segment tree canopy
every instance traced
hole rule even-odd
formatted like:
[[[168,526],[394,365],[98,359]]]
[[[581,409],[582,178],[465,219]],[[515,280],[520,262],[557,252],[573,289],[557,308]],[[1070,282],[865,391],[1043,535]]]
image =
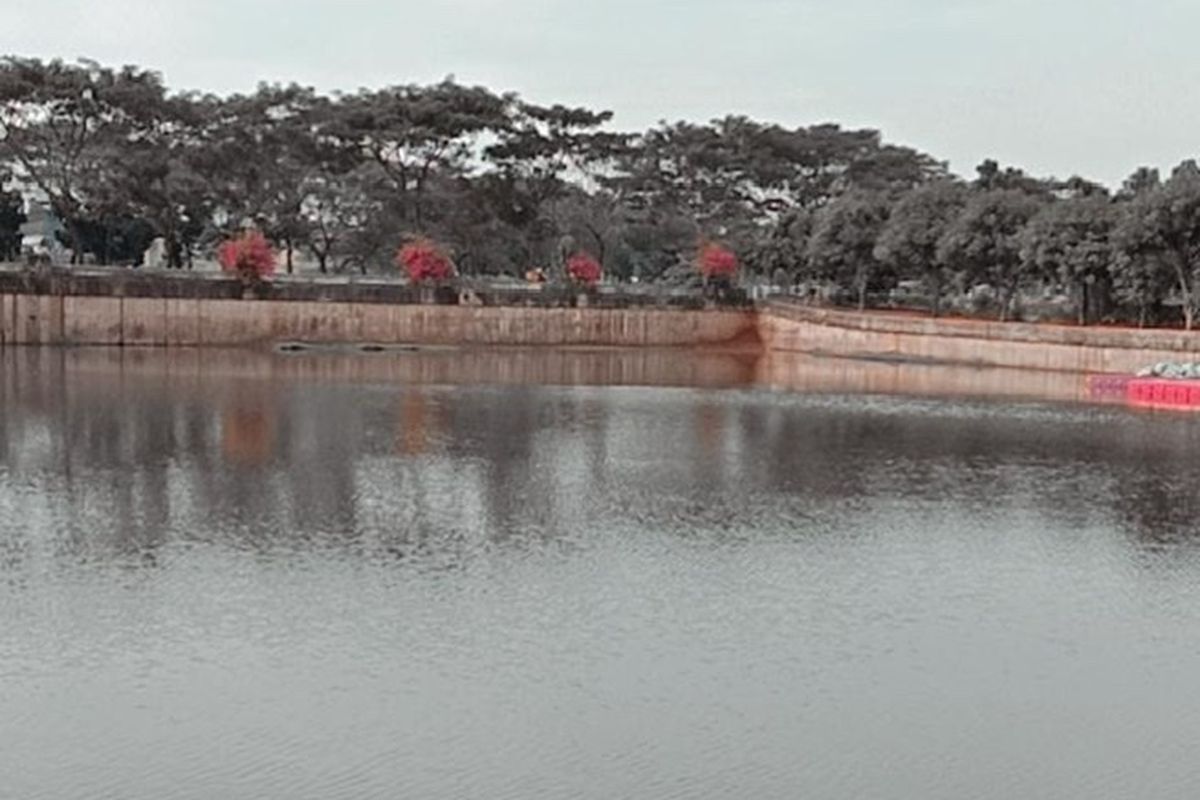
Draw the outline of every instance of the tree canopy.
[[[1023,290],[1072,295],[1080,323],[1120,317],[1146,322],[1174,313],[1190,328],[1200,304],[1200,167],[1184,161],[1165,182],[1149,166],[1137,169],[1114,194],[1084,177],[1040,178],[992,159],[983,160],[969,181],[957,179],[936,157],[886,140],[879,131],[826,122],[792,127],[733,114],[707,122],[665,121],[643,131],[617,131],[611,111],[536,101],[448,79],[429,85],[405,83],[330,96],[296,84],[262,84],[254,92],[224,96],[168,90],[157,73],[139,67],[10,57],[0,60],[0,257],[16,256],[25,195],[45,202],[62,223],[74,258],[135,265],[152,239],[162,238],[166,267],[185,268],[251,227],[264,235],[290,272],[301,259],[323,272],[396,272],[394,254],[405,241],[437,241],[462,275],[524,275],[531,270],[567,281],[571,256],[588,253],[606,280],[641,280],[699,286],[698,252],[716,242],[737,256],[739,280],[822,287],[864,306],[900,285],[921,287],[934,314],[982,283],[992,287],[1002,318],[1018,313]]]

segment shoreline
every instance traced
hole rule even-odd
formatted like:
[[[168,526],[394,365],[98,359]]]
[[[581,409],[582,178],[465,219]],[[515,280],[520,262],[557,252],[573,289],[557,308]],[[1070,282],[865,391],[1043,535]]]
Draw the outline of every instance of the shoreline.
[[[230,278],[55,270],[0,270],[0,346],[241,347],[369,353],[417,347],[690,348],[769,354],[795,353],[919,365],[963,365],[1098,374],[1130,374],[1159,361],[1200,361],[1200,332],[933,317],[902,311],[857,311],[805,305],[782,297],[751,304],[739,296],[720,304],[694,293],[620,290],[619,286],[590,291],[568,287],[537,288],[464,282],[435,288],[392,281],[282,281],[266,290],[264,297],[237,298],[241,285]]]
[[[770,300],[760,308],[760,334],[768,350],[830,356],[934,364],[1025,369],[1084,374],[1132,374],[1143,367],[1162,361],[1192,361],[1200,358],[1200,333],[1176,330],[1075,326],[1052,323],[1003,322],[959,318],[938,318],[886,311],[854,311],[806,306],[783,300]]]

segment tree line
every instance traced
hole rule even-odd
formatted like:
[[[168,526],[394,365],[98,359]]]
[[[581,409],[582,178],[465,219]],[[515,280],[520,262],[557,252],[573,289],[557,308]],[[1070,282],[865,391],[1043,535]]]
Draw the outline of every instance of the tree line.
[[[281,250],[288,271],[301,253],[322,272],[394,270],[393,256],[403,242],[425,236],[447,245],[461,274],[521,276],[536,266],[561,275],[571,254],[587,253],[614,279],[689,283],[699,280],[694,258],[705,243],[720,241],[737,253],[745,272],[779,285],[803,286],[860,307],[900,287],[915,287],[934,314],[985,284],[988,307],[1004,319],[1018,314],[1023,292],[1068,292],[1081,323],[1115,318],[1157,323],[1175,314],[1190,328],[1200,303],[1200,170],[1189,160],[1163,181],[1155,170],[1139,168],[1116,193],[1083,178],[1039,179],[986,160],[969,182],[951,175],[945,163],[912,148],[886,143],[878,131],[824,124],[791,128],[732,115],[709,123],[661,123],[641,133],[612,131],[610,111],[532,103],[517,95],[446,81],[325,95],[303,86],[263,84],[254,93],[225,96],[168,90],[153,70],[11,57],[0,60],[0,258],[16,256],[22,191],[41,196],[64,226],[67,246],[102,263],[135,264],[152,240],[162,237],[168,267],[184,268],[250,223]]]

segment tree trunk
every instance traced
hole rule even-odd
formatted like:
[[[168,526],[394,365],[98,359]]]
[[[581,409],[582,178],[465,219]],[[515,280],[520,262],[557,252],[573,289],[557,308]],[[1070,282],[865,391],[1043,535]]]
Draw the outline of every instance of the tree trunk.
[[[1088,321],[1087,316],[1089,294],[1086,282],[1080,282],[1077,286],[1077,320],[1079,325],[1086,326]]]
[[[604,238],[600,232],[593,225],[586,225],[589,232],[593,237],[596,243],[598,261],[603,268],[605,263],[606,249]]]
[[[864,311],[866,306],[866,297],[867,287],[865,282],[859,284],[858,289],[858,311]]]
[[[82,264],[83,239],[82,234],[77,223],[73,221],[68,226],[69,236],[72,247],[71,264]]]
[[[940,270],[929,273],[930,277],[931,308],[933,317],[938,318],[941,313],[941,301],[942,283]]]
[[[164,238],[164,247],[166,252],[168,269],[182,269],[182,253],[175,236],[173,230],[168,230],[167,234]]]
[[[1185,325],[1185,329],[1190,331],[1193,326],[1194,305],[1192,288],[1190,284],[1191,271],[1188,259],[1183,253],[1176,251],[1175,257],[1171,259],[1176,275],[1177,286],[1180,294]]]
[[[286,265],[287,274],[293,274],[293,245],[290,237],[285,239]]]
[[[1106,276],[1100,275],[1089,289],[1089,319],[1093,322],[1105,319],[1109,314],[1112,308],[1112,289],[1111,280]]]

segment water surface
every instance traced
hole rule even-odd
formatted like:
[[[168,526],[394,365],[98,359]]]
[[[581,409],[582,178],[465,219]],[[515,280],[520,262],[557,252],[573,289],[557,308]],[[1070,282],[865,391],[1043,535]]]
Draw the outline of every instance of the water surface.
[[[0,352],[0,798],[29,798],[822,798],[1193,798],[1200,789],[1193,745],[1200,740],[1200,545],[1200,418],[1077,403],[1078,378],[801,359],[770,363],[745,355],[660,353],[443,352],[368,356],[24,350]]]

